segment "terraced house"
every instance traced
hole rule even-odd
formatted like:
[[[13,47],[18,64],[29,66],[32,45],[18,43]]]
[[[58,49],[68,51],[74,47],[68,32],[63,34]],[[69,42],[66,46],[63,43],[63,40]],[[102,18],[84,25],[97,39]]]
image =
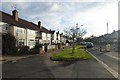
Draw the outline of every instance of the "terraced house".
[[[13,12],[12,10],[12,15],[8,14],[4,12],[0,11],[0,13],[2,16],[2,20],[0,22],[0,27],[2,31],[0,32],[3,33],[10,33],[15,36],[16,40],[17,40],[16,45],[16,46],[20,46],[25,45],[30,47],[31,48],[35,46],[36,44],[43,43],[50,43],[51,36],[50,35],[49,30],[48,30],[42,26],[41,27],[41,23],[39,20],[38,24],[39,25],[37,25],[33,23],[20,18],[19,19],[18,12],[19,11],[15,10]]]
[[[33,48],[35,45],[40,44],[47,44],[47,46],[43,46],[42,50],[43,48],[44,52],[47,47],[47,49],[51,49],[56,48],[56,45],[54,44],[66,43],[66,36],[65,38],[62,32],[61,35],[59,31],[55,32],[55,30],[51,30],[51,29],[49,30],[44,27],[41,25],[41,21],[38,21],[38,24],[35,24],[26,20],[19,18],[19,15],[17,10],[13,10],[12,13],[12,15],[8,14],[4,12],[0,11],[1,17],[2,15],[2,20],[0,22],[0,31],[1,29],[0,33],[4,34],[6,33],[10,33],[15,36],[16,40],[16,47],[23,46],[29,46],[29,48]]]
[[[40,21],[38,21],[38,25],[34,24],[36,26],[40,29],[39,30],[36,34],[37,43],[38,41],[39,43],[40,44],[46,44],[44,43],[49,44],[51,44],[51,34],[49,30],[42,26]]]

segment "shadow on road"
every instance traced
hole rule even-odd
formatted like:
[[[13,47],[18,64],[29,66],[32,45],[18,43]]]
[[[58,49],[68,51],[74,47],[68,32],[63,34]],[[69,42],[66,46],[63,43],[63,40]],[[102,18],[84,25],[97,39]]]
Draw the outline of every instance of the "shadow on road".
[[[56,67],[66,67],[70,65],[74,64],[78,61],[74,61],[72,62],[58,62],[61,63],[55,66]]]

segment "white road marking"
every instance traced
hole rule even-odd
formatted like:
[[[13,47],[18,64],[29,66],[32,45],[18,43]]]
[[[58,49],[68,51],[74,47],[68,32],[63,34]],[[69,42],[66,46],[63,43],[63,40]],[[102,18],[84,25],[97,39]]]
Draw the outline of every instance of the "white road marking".
[[[118,78],[118,76],[120,76],[118,73],[119,72],[117,72],[111,68],[106,64],[100,60],[91,53],[88,51],[86,52],[90,53],[102,66],[106,69],[116,78]]]
[[[120,61],[120,59],[117,57],[113,56],[109,54],[104,54],[112,58]]]

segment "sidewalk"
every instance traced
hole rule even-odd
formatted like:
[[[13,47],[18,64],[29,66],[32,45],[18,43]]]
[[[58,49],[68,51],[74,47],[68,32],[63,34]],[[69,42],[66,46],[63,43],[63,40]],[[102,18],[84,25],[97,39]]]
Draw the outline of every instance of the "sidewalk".
[[[17,61],[18,60],[30,57],[38,55],[45,56],[46,53],[49,53],[47,52],[43,54],[39,54],[27,55],[0,55],[0,63],[13,62],[13,63]],[[49,52],[52,53],[57,53],[57,52],[62,50],[63,49],[59,49],[57,50]]]
[[[26,58],[33,56],[37,55],[36,54],[34,55],[2,55],[4,56],[0,55],[0,63],[3,62],[1,63],[12,62],[16,62],[18,60]]]

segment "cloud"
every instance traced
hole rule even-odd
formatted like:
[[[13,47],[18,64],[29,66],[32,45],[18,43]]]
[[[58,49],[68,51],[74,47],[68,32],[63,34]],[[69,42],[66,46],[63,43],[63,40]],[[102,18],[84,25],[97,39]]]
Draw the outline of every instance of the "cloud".
[[[18,8],[19,14],[20,17],[36,23],[36,25],[38,21],[41,21],[43,26],[44,26],[49,29],[53,29],[57,31],[63,32],[63,29],[66,27],[75,26],[76,23],[78,23],[80,28],[85,28],[88,32],[87,36],[92,35],[90,34],[100,35],[106,33],[106,23],[108,22],[109,24],[110,32],[115,29],[116,31],[117,23],[117,3],[101,2],[20,2],[18,3],[16,2]],[[10,3],[4,2],[2,6],[3,11],[8,12],[6,13],[11,13],[12,9],[13,10],[10,6],[14,3]],[[79,25],[83,25],[82,27]],[[113,26],[115,27],[112,27]]]
[[[2,2],[118,2],[118,0],[16,0],[18,1],[14,0],[2,0]]]
[[[51,11],[59,11],[60,8],[58,4],[53,4],[51,8]]]

